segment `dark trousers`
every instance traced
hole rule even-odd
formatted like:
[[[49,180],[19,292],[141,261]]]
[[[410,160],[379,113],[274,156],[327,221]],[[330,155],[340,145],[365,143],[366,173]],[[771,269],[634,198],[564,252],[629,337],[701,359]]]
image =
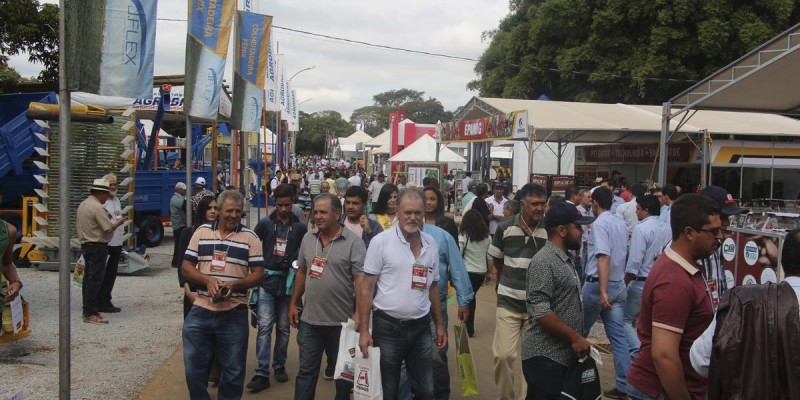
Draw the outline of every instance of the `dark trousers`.
[[[469,316],[466,323],[467,327],[467,331],[470,337],[474,335],[474,325],[476,305],[477,293],[485,281],[486,274],[474,273],[468,273],[472,287],[474,295],[473,300],[469,304]]]
[[[446,211],[449,212],[450,212],[451,208],[451,206],[454,202],[454,192],[447,192],[446,199],[447,197],[447,204]]]
[[[411,386],[412,395],[415,400],[429,400],[433,398],[433,372],[432,361],[433,341],[431,337],[430,315],[413,321],[399,321],[392,318],[381,311],[373,311],[373,339],[375,346],[380,348],[381,355],[380,362],[380,370],[385,400],[398,400],[401,366],[404,360]]]
[[[171,264],[173,268],[180,268],[181,264],[182,264],[183,254],[178,254],[180,246],[181,238],[182,233],[186,227],[181,227],[173,231],[174,244],[172,261]]]
[[[339,340],[342,328],[341,326],[328,326],[312,325],[301,321],[298,329],[297,338],[298,347],[302,349],[299,356],[299,369],[296,380],[294,400],[315,400],[315,391],[319,374],[323,350],[333,357],[333,365],[335,365],[339,349]],[[350,398],[350,392],[354,383],[336,378],[335,383],[336,391],[334,399],[339,400],[345,400]]]
[[[545,357],[533,357],[522,361],[522,366],[523,374],[527,383],[527,393],[526,400],[556,400],[560,399],[562,387],[567,370],[567,367],[560,364]]]
[[[104,275],[108,253],[108,248],[107,244],[101,243],[85,243],[81,247],[85,265],[85,272],[82,286],[83,312],[83,316],[90,316],[99,313],[99,296],[101,288],[103,284]]]
[[[101,288],[99,292],[98,299],[100,306],[109,306],[113,304],[111,302],[112,298],[112,292],[117,276],[118,268],[122,250],[122,246],[108,246],[108,260],[106,264]]]

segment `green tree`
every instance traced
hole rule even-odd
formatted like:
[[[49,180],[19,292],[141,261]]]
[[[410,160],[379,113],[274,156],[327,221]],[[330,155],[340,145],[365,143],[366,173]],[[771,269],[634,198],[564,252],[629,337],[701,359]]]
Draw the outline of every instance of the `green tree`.
[[[381,133],[389,127],[389,114],[399,110],[406,111],[412,121],[418,123],[431,124],[440,121],[446,122],[451,120],[453,113],[445,111],[440,101],[434,98],[425,99],[425,92],[408,89],[401,89],[380,93],[373,96],[373,105],[358,108],[351,114],[350,123],[356,126],[361,124],[363,131],[373,136]]]
[[[348,136],[354,132],[353,126],[341,117],[341,113],[334,111],[322,111],[309,114],[301,111],[299,113],[299,123],[300,131],[297,135],[296,140],[296,149],[298,154],[311,155],[320,155],[324,154],[326,133],[333,133],[335,137],[343,137]]]
[[[502,21],[496,30],[485,32],[483,37],[491,42],[474,69],[480,78],[468,84],[468,88],[478,90],[481,96],[534,99],[544,93],[554,100],[659,104],[791,26],[800,16],[800,8],[796,0],[708,0],[700,2],[689,0],[609,0],[601,2],[586,0],[512,0],[509,14]]]
[[[27,53],[29,61],[42,64],[44,68],[38,78],[45,82],[56,82],[58,78],[58,6],[54,4],[40,4],[38,0],[0,0],[0,74],[0,78],[4,83],[0,83],[0,90],[6,89],[5,79],[8,79],[8,56]]]

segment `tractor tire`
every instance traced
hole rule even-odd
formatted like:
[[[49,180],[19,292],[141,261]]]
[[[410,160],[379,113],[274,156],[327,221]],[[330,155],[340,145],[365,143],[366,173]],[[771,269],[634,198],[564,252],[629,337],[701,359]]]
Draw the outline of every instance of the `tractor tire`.
[[[148,247],[155,247],[160,244],[164,236],[164,227],[160,219],[156,216],[149,216],[144,218],[142,222],[139,225],[139,243],[147,246]]]

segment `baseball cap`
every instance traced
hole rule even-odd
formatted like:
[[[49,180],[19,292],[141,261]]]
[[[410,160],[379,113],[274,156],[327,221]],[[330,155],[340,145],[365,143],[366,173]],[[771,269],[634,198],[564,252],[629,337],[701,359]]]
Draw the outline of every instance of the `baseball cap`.
[[[205,186],[206,184],[206,180],[202,177],[198,177],[195,182],[195,185],[200,185]]]
[[[723,215],[730,216],[748,212],[749,210],[738,206],[735,200],[727,190],[718,186],[710,186],[701,190],[700,194],[710,198],[716,202],[720,208]]]
[[[474,180],[472,180],[468,183],[467,187],[469,191],[470,190],[474,188],[478,185],[478,182]]]
[[[558,203],[551,206],[544,216],[544,223],[546,228],[555,227],[561,225],[565,225],[573,223],[580,225],[584,225],[591,224],[595,219],[595,217],[583,216],[580,213],[574,205],[567,203]]]
[[[181,189],[186,189],[186,185],[182,182],[178,182],[175,184],[175,188],[176,190]]]

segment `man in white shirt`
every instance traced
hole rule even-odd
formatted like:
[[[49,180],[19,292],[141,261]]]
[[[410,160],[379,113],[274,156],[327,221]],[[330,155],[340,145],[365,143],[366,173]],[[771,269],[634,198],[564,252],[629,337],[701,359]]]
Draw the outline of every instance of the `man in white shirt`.
[[[371,182],[368,189],[371,202],[373,203],[377,203],[381,189],[385,183],[385,174],[380,173],[375,181]]]
[[[499,221],[505,218],[503,210],[504,206],[508,199],[503,196],[504,192],[504,184],[496,182],[493,188],[493,196],[486,199],[486,202],[490,210],[489,223],[490,234],[494,234],[497,229]]]
[[[121,311],[121,308],[115,306],[111,301],[112,297],[111,293],[113,289],[117,275],[118,267],[124,242],[123,238],[124,234],[124,227],[118,226],[114,231],[112,238],[108,243],[108,258],[101,288],[98,296],[99,302],[99,311],[109,313],[116,313]],[[116,195],[117,191],[117,177],[113,174],[108,174],[102,178],[108,180],[110,191],[110,197],[103,206],[111,217],[112,222],[116,223],[124,218],[121,212],[121,205],[120,201]]]
[[[644,195],[646,191],[645,184],[637,183],[630,186],[630,191],[632,196],[631,200],[618,206],[615,213],[615,216],[623,220],[626,224],[628,228],[629,237],[633,232],[634,228],[638,225],[639,221],[636,212],[636,198]]]
[[[358,324],[356,328],[360,333],[359,347],[364,357],[368,356],[368,347],[374,346],[381,349],[380,372],[385,400],[397,400],[398,396],[401,365],[405,361],[414,398],[433,398],[433,343],[440,349],[446,347],[447,337],[442,317],[438,283],[439,279],[439,265],[438,247],[433,237],[422,231],[424,220],[424,200],[419,190],[403,190],[398,197],[397,226],[378,235],[371,241],[364,265],[364,278],[360,293],[357,297]],[[432,337],[431,318],[435,325],[435,337]],[[367,328],[373,315],[372,334]]]
[[[462,193],[466,193],[469,191],[468,186],[470,182],[472,182],[471,172],[466,172],[465,174],[465,178],[461,181],[461,185]]]
[[[348,179],[351,188],[352,187],[357,186],[361,186],[361,178],[358,174],[357,175],[355,170],[351,170],[350,172],[350,176]]]

